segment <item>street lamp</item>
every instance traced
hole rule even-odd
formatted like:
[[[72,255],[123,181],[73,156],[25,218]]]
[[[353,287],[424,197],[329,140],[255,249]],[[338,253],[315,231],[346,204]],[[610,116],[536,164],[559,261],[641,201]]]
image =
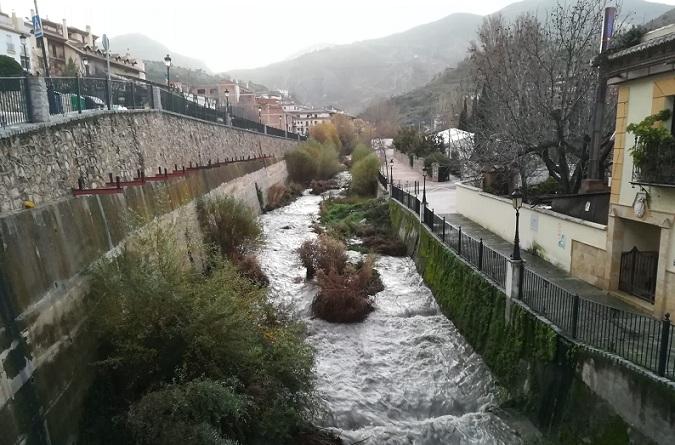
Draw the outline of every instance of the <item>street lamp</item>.
[[[88,77],[89,75],[89,62],[87,58],[88,57],[83,57],[82,62],[85,68],[85,76]]]
[[[518,188],[511,194],[513,208],[515,209],[516,213],[515,233],[514,242],[514,248],[513,253],[511,257],[514,260],[521,260],[519,241],[519,211],[522,206],[523,202],[523,197]]]
[[[393,168],[394,162],[393,157],[390,161],[390,183],[393,190],[393,184],[394,186],[393,179]]]
[[[22,45],[23,49],[23,61],[22,65],[26,74],[29,70],[29,67],[27,51],[26,44],[27,39],[26,35],[22,34],[20,36],[20,41]]]
[[[226,125],[230,125],[229,119],[229,91],[227,88],[224,92],[226,100],[226,110],[225,114],[226,118]]]
[[[258,108],[259,124],[262,124],[262,108],[260,105]]]
[[[424,167],[422,171],[423,171],[423,192],[422,205],[424,205],[427,203],[426,194],[426,183],[427,171],[428,171],[426,167]]]
[[[164,58],[164,62],[166,66],[166,70],[167,74],[166,73],[167,83],[167,87],[170,87],[170,69],[172,60],[169,54],[167,54]]]

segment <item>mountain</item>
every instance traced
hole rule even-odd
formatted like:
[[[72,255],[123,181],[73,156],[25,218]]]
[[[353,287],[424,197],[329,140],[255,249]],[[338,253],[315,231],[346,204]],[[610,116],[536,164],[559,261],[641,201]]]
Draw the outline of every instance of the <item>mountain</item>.
[[[653,30],[668,25],[675,24],[675,7],[664,14],[652,20],[645,25],[646,30]]]
[[[319,106],[333,104],[351,111],[360,110],[375,97],[387,97],[395,93],[411,90],[428,82],[434,75],[463,58],[469,42],[482,20],[481,16],[469,14],[454,14],[441,20],[414,28],[408,31],[382,38],[333,47],[309,53],[294,59],[280,62],[261,68],[229,72],[234,78],[247,79],[276,88],[287,89],[306,103]]]
[[[327,48],[260,68],[230,71],[231,75],[236,78],[247,79],[279,89],[287,89],[305,102],[317,106],[332,104],[352,112],[358,112],[374,100],[402,94],[424,85],[448,67],[456,66],[465,56],[470,41],[474,39],[478,28],[483,20],[482,16],[464,13],[451,15],[437,21],[419,26],[404,32],[381,38]],[[668,11],[671,6],[639,0],[623,0],[622,17],[631,11],[634,23],[644,23]],[[509,5],[496,13],[512,19],[523,12],[531,12],[541,16],[557,2],[553,0],[525,0]]]
[[[306,47],[300,50],[295,52],[284,59],[285,60],[291,60],[302,56],[306,54],[312,53],[318,51],[336,46],[336,44],[330,43],[318,43]]]
[[[212,73],[203,61],[176,53],[172,51],[163,44],[152,39],[140,33],[126,34],[110,38],[111,51],[124,54],[128,51],[135,57],[145,60],[156,61],[162,61],[167,54],[170,54],[174,66],[197,70],[201,70],[207,73]]]

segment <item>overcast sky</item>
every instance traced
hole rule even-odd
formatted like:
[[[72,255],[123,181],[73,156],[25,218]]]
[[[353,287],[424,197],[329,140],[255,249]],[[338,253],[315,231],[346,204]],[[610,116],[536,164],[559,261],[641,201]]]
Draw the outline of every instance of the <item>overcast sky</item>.
[[[339,44],[385,36],[436,20],[455,12],[467,12],[484,15],[495,11],[516,0],[188,0],[37,0],[41,16],[56,21],[66,18],[69,25],[83,28],[89,23],[95,33],[113,36],[127,33],[140,32],[167,45],[173,51],[204,60],[211,69],[218,72],[230,69],[262,66],[280,60],[316,44],[330,43]],[[33,0],[0,0],[2,11],[8,13],[15,10],[18,15],[28,16],[33,6]],[[661,0],[660,3],[675,4],[675,0]]]

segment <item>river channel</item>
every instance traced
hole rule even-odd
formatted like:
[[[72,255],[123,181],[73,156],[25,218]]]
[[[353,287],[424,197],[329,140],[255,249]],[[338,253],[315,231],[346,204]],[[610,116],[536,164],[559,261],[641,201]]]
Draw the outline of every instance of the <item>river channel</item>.
[[[318,392],[327,409],[323,426],[341,433],[345,443],[430,445],[435,444],[518,444],[522,441],[516,427],[497,414],[497,388],[488,368],[438,308],[431,292],[424,284],[411,258],[380,257],[375,264],[385,288],[375,298],[376,310],[362,323],[345,325],[328,323],[311,317],[310,306],[317,289],[314,284],[303,282],[305,272],[295,251],[305,240],[315,237],[311,227],[313,222],[317,221],[321,196],[304,195],[290,205],[261,216],[266,242],[260,253],[261,263],[270,280],[269,295],[272,302],[307,324],[309,343],[316,349],[316,375]]]

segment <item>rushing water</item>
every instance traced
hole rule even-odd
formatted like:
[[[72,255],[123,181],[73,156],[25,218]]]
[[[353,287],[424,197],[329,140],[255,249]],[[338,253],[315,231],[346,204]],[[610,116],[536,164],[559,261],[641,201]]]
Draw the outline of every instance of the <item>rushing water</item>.
[[[495,414],[495,386],[487,367],[448,320],[440,312],[429,289],[424,285],[411,258],[380,257],[375,265],[386,288],[375,297],[376,308],[362,324],[333,324],[311,318],[310,306],[317,289],[314,284],[304,282],[304,273],[296,249],[306,240],[316,236],[310,227],[317,220],[321,197],[306,195],[290,205],[261,216],[267,242],[260,254],[261,263],[270,280],[270,297],[273,302],[307,323],[309,332],[308,341],[316,350],[317,389],[329,412],[324,425],[340,432],[347,443],[384,444],[517,444],[522,442],[516,430]]]

